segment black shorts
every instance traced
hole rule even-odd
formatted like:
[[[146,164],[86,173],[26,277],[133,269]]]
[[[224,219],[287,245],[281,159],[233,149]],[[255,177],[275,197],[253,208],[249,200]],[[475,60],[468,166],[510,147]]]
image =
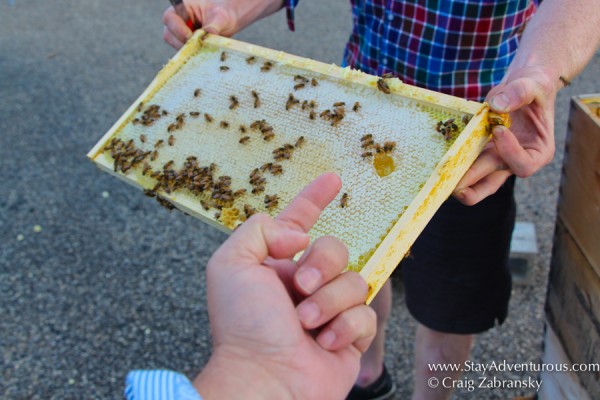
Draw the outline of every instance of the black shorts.
[[[401,263],[405,287],[407,307],[415,319],[428,328],[445,333],[472,334],[483,332],[504,321],[507,315],[511,289],[511,279],[508,263],[511,236],[514,227],[516,208],[513,194],[515,178],[511,177],[495,194],[473,206],[465,206],[452,197],[445,202],[411,248],[411,255]]]

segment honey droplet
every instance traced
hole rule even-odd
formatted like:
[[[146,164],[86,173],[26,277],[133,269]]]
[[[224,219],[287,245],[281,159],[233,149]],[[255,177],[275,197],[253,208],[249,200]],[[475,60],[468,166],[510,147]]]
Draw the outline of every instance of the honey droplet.
[[[395,164],[393,159],[390,155],[383,153],[377,153],[374,157],[373,164],[375,168],[377,173],[380,177],[384,177],[389,175],[395,171]]]

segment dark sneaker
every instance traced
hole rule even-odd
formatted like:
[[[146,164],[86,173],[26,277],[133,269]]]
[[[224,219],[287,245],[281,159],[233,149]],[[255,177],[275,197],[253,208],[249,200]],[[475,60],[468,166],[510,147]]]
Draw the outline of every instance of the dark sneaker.
[[[347,396],[346,400],[382,400],[390,398],[396,390],[396,386],[386,368],[384,364],[382,374],[377,380],[367,387],[360,387],[355,385]]]

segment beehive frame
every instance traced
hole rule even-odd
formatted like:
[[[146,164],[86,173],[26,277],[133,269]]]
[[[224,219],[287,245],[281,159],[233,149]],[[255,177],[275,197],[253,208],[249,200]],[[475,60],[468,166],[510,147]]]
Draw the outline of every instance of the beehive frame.
[[[489,108],[484,104],[465,100],[404,84],[395,78],[383,81],[390,93],[383,95],[377,90],[382,78],[346,68],[339,67],[230,39],[197,31],[181,50],[166,64],[149,86],[90,151],[88,155],[99,167],[129,183],[147,190],[153,188],[153,181],[140,173],[140,162],[135,173],[118,171],[114,160],[105,149],[110,146],[111,141],[131,128],[133,122],[145,105],[151,104],[170,82],[175,81],[188,62],[200,57],[216,57],[220,54],[232,54],[245,57],[254,57],[262,63],[267,61],[291,77],[299,73],[311,77],[317,76],[321,82],[344,87],[345,93],[366,93],[370,96],[389,96],[384,99],[412,102],[427,110],[436,110],[454,117],[466,116],[465,124],[461,124],[460,131],[448,142],[439,133],[435,133],[435,123],[428,127],[441,142],[442,155],[435,158],[431,173],[416,187],[410,188],[415,194],[409,203],[395,211],[398,217],[393,219],[368,256],[362,250],[361,263],[351,257],[350,263],[356,267],[369,284],[368,302],[370,302],[402,259],[408,252],[412,244],[444,200],[450,195],[458,182],[489,140]],[[185,194],[160,192],[160,198],[187,213],[225,231],[231,231],[220,220],[207,211],[195,197]],[[168,147],[172,154],[176,154],[182,160],[191,145]],[[328,208],[336,208],[333,212],[343,212],[341,205],[332,203]],[[273,212],[280,210],[290,198],[286,198]],[[202,154],[203,143],[198,145],[196,154]],[[357,119],[352,110],[348,109],[344,112]],[[292,188],[297,192],[306,182],[298,182],[299,187]],[[291,89],[285,88],[281,92],[285,97]],[[269,75],[258,73],[264,81]],[[329,170],[327,165],[323,165],[322,173]],[[218,122],[214,121],[211,129],[215,130]],[[318,131],[326,128],[322,122]],[[354,202],[351,193],[349,201]],[[223,77],[228,73],[223,69]]]

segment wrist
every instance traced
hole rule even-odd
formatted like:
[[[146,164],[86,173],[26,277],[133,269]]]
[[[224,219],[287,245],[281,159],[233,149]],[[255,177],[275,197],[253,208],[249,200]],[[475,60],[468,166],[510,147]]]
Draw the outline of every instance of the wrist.
[[[293,398],[290,391],[277,376],[270,373],[267,367],[256,361],[236,354],[218,349],[217,348],[206,365],[198,376],[194,379],[193,384],[204,400],[216,400],[241,398],[251,400],[284,400]]]
[[[564,75],[561,75],[560,66],[549,66],[541,63],[537,63],[532,60],[531,62],[519,63],[512,63],[507,71],[504,81],[506,82],[521,78],[531,78],[547,90],[555,94],[566,86],[565,81],[570,83],[570,78]]]

